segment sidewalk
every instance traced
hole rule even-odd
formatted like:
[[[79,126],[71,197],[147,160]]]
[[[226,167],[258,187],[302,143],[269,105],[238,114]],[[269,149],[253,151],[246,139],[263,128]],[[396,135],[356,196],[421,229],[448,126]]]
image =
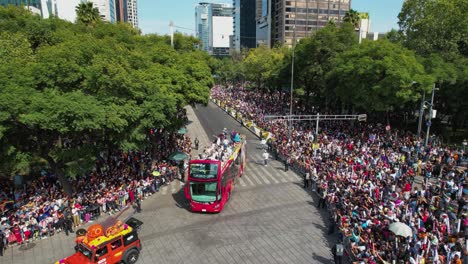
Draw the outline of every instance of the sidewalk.
[[[197,158],[199,153],[201,153],[204,147],[209,145],[210,141],[205,130],[202,126],[192,107],[190,105],[185,107],[186,111],[187,111],[187,115],[189,122],[187,126],[187,130],[188,130],[187,134],[190,138],[192,143],[192,158]],[[195,138],[198,138],[199,142],[199,150],[195,149],[195,145],[194,144]]]

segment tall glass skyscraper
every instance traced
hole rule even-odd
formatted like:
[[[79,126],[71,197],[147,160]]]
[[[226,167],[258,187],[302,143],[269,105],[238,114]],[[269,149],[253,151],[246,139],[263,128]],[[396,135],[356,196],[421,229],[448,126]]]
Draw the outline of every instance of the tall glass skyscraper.
[[[201,49],[205,51],[209,51],[209,45],[210,25],[211,19],[209,19],[211,16],[211,12],[210,3],[200,3],[195,9],[195,16],[196,36],[200,39],[201,43]]]
[[[195,9],[195,18],[196,36],[200,39],[202,44],[201,49],[207,51],[210,55],[217,56],[228,56],[230,52],[230,39],[233,34],[233,7],[228,4],[223,4],[209,3],[201,2]]]
[[[36,13],[42,16],[44,16],[42,9],[42,2],[45,2],[42,0],[0,0],[0,5],[4,6],[11,5],[20,6],[24,6],[26,7],[34,13]]]
[[[251,0],[233,0],[234,12],[233,10],[234,22],[233,28],[234,32],[233,41],[233,46],[235,50],[239,51],[243,48],[256,48],[256,9],[256,2]]]
[[[36,8],[41,9],[41,0],[0,0],[0,5],[7,6],[5,5],[10,5],[21,6],[19,5],[35,7]]]

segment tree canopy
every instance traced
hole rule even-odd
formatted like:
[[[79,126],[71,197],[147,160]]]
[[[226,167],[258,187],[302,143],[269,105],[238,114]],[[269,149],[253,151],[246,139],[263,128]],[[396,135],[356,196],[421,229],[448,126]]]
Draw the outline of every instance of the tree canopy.
[[[0,132],[1,155],[9,158],[0,160],[1,174],[16,173],[31,161],[38,158],[46,161],[59,178],[89,169],[95,156],[105,149],[116,148],[127,150],[138,150],[148,145],[147,136],[151,128],[179,129],[181,121],[176,116],[186,104],[207,103],[213,82],[208,54],[193,48],[196,43],[192,37],[177,36],[181,45],[172,50],[168,38],[155,35],[140,35],[138,31],[125,24],[96,23],[92,28],[82,23],[73,24],[56,18],[44,19],[13,7],[6,8],[0,7]],[[23,161],[20,166],[12,166],[19,160]]]
[[[402,11],[398,15],[400,30],[405,37],[404,40],[406,46],[411,49],[416,51],[419,55],[427,56],[433,53],[438,53],[445,58],[452,59],[458,56],[468,56],[468,18],[466,15],[468,12],[468,0],[436,0],[432,1],[420,0],[408,0],[403,3]]]
[[[367,111],[388,111],[403,106],[405,102],[414,101],[420,98],[422,92],[426,93],[429,92],[434,80],[430,75],[426,73],[423,66],[416,59],[413,52],[403,48],[399,44],[394,44],[386,40],[380,40],[378,41],[365,41],[359,46],[355,46],[349,50],[339,54],[333,61],[334,66],[333,70],[329,72],[328,78],[334,84],[336,95],[340,98],[343,103],[352,105]],[[419,82],[421,90],[414,89],[413,82]]]
[[[84,23],[82,24],[91,25],[97,23],[102,20],[98,8],[94,6],[93,2],[86,2],[82,3],[79,3],[77,7],[75,8],[77,16],[77,22]]]

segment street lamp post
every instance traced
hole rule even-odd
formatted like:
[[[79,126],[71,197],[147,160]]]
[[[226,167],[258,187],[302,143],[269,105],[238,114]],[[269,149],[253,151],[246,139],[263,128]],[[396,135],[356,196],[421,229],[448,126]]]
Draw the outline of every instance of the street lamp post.
[[[419,138],[421,135],[422,123],[424,112],[425,95],[425,93],[423,93],[423,96],[421,102],[419,114],[419,119],[418,126],[417,137]]]
[[[290,104],[289,123],[289,139],[291,139],[292,133],[292,117],[293,105],[293,95],[294,75],[294,69],[295,49],[296,40],[295,37],[296,27],[294,24],[293,29],[293,34],[292,53],[292,57],[291,72],[291,76],[290,95]]]
[[[429,135],[430,131],[432,117],[433,107],[434,100],[435,90],[439,90],[435,87],[435,83],[434,83],[432,91],[431,104],[430,102],[429,116],[427,124],[427,129],[425,139],[425,146],[429,145],[428,144]]]

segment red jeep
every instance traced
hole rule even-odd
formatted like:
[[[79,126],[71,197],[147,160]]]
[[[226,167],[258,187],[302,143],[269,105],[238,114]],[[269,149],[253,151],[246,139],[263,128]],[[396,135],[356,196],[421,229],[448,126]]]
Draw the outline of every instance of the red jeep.
[[[57,264],[63,263],[70,264],[133,264],[137,262],[142,247],[137,231],[143,223],[139,220],[132,217],[127,220],[125,224],[111,217],[101,224],[96,224],[89,227],[87,231],[83,229],[77,230],[77,244],[75,247],[76,253],[55,263]]]

